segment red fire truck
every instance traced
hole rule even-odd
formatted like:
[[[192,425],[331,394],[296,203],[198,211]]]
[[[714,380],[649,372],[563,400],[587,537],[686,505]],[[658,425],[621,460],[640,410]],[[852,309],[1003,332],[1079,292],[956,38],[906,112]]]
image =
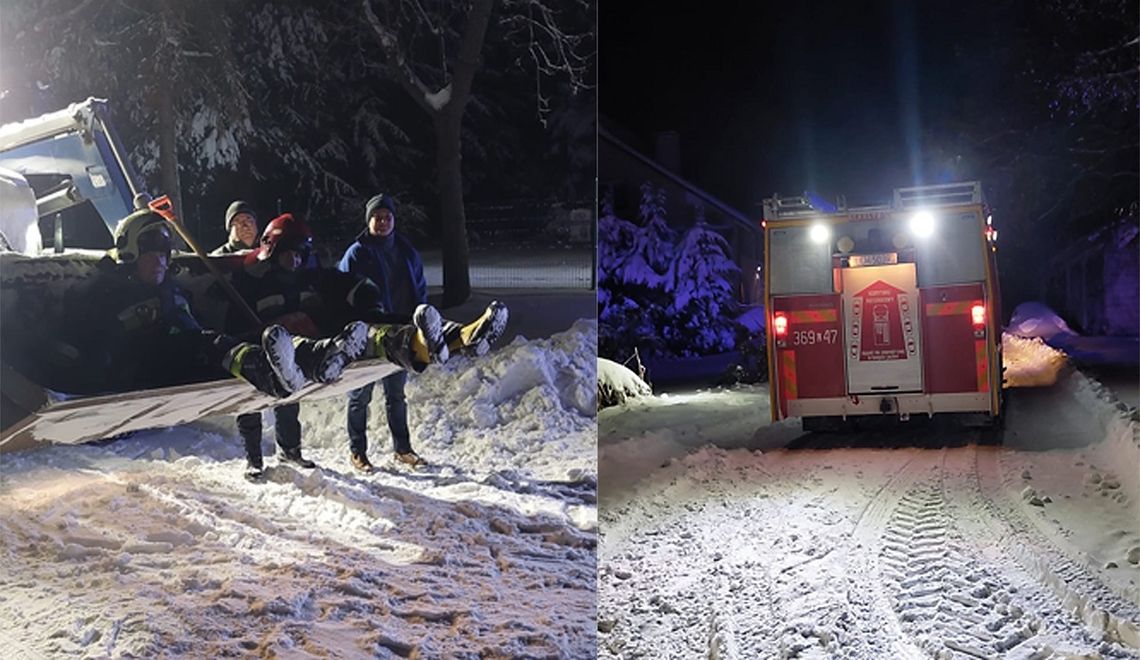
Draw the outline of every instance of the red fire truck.
[[[1002,383],[999,291],[996,264],[996,233],[977,182],[895,189],[891,205],[822,210],[803,197],[765,199],[765,300],[769,326],[767,341],[772,418],[802,417],[805,430],[825,430],[872,416],[907,421],[913,415],[967,414],[988,426],[1000,421]]]

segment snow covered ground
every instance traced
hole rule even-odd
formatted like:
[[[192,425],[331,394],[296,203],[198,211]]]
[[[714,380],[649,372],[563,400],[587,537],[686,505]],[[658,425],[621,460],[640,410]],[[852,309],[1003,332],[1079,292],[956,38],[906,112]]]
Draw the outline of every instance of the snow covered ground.
[[[769,399],[765,386],[676,393],[638,400],[599,413],[600,520],[598,648],[601,658],[1067,658],[1140,657],[1140,445],[1136,412],[1100,384],[1071,369],[1041,342],[1026,340],[1013,348],[1018,378],[1054,385],[1012,391],[1003,446],[978,445],[979,432],[936,426],[847,437],[802,433],[798,419],[769,425]]]
[[[52,447],[1,455],[0,518],[0,647],[4,658],[41,657],[593,657],[596,637],[596,322],[583,320],[549,339],[516,339],[482,359],[459,358],[410,378],[407,393],[414,446],[435,467],[415,473],[393,466],[380,392],[373,400],[370,455],[381,471],[360,477],[349,466],[342,399],[303,403],[304,452],[322,467],[309,471],[276,465],[267,419],[268,484],[254,485],[242,480],[243,452],[232,419],[211,419],[192,426],[152,431],[97,445]]]

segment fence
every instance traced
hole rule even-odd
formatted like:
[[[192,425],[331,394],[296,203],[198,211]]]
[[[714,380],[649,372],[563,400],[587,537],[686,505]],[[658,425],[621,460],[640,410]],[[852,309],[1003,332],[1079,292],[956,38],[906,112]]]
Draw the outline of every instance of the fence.
[[[531,246],[512,249],[506,248],[472,248],[470,255],[469,271],[472,288],[564,289],[591,289],[594,282],[594,252],[592,246],[587,247],[559,248],[553,247],[541,249]],[[423,252],[425,275],[428,285],[434,287],[442,286],[442,255],[438,250]]]
[[[527,200],[498,204],[473,204],[468,206],[466,214],[470,251],[470,281],[473,288],[570,289],[589,289],[595,286],[596,260],[595,246],[596,224],[592,201],[580,204],[560,204]],[[442,258],[439,250],[423,252],[425,273],[429,286],[442,286]]]

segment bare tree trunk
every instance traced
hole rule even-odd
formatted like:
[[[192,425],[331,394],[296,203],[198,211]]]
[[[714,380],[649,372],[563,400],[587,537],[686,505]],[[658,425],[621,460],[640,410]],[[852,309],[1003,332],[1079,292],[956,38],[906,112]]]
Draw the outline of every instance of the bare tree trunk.
[[[159,124],[159,158],[161,185],[159,193],[169,195],[176,214],[179,218],[183,218],[181,200],[180,177],[178,167],[177,144],[177,124],[175,114],[173,98],[171,94],[163,92],[158,96]],[[162,84],[161,89],[169,89],[169,84]]]
[[[436,140],[436,162],[442,226],[443,284],[443,308],[460,304],[470,297],[469,254],[462,184],[461,161],[461,141],[460,136],[462,112],[444,110],[434,117]]]
[[[469,256],[462,185],[461,158],[461,124],[466,105],[470,99],[473,81],[480,64],[480,55],[495,0],[473,0],[470,5],[454,62],[450,82],[440,92],[446,92],[446,100],[441,106],[428,98],[437,96],[417,75],[400,49],[398,34],[374,13],[371,6],[372,0],[362,0],[363,12],[387,57],[389,69],[393,77],[433,120],[436,143],[436,158],[442,228],[444,307],[460,304],[470,298]]]

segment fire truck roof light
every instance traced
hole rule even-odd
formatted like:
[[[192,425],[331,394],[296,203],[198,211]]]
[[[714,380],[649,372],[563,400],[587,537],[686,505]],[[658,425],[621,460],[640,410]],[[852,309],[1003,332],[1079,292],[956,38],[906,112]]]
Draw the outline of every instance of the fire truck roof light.
[[[918,238],[928,238],[934,233],[935,227],[935,218],[931,212],[924,210],[920,210],[913,215],[910,220],[909,227],[912,234]]]
[[[812,242],[819,244],[827,243],[829,241],[831,234],[829,227],[821,223],[816,223],[811,226],[809,233]]]

